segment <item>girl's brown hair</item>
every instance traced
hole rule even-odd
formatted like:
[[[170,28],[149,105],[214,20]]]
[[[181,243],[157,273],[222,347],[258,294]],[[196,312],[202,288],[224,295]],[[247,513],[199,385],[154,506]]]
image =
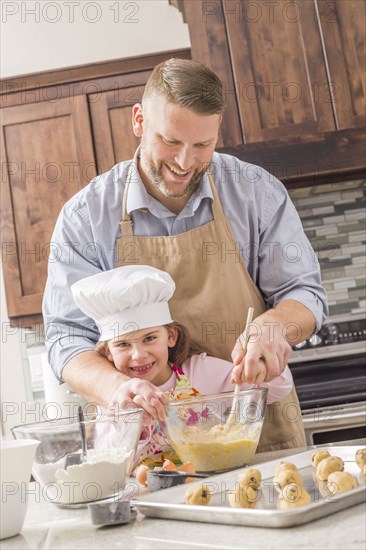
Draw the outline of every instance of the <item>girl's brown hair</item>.
[[[169,348],[169,352],[168,359],[170,363],[175,364],[181,365],[185,360],[190,358],[193,355],[200,354],[205,350],[191,339],[185,326],[179,323],[175,322],[165,325],[168,330],[171,327],[175,327],[178,332],[178,336],[176,344],[173,348]]]

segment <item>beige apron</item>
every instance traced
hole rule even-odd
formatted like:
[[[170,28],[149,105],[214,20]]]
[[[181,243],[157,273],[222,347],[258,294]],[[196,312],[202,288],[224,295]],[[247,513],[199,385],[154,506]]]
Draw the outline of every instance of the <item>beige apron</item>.
[[[134,166],[132,162],[127,178],[122,205],[121,235],[116,242],[116,262],[118,266],[138,264],[151,266],[168,272],[176,283],[176,290],[169,304],[173,319],[186,326],[194,341],[201,345],[209,355],[231,361],[231,353],[237,339],[244,328],[248,307],[254,307],[254,319],[266,310],[262,296],[249,275],[241,255],[239,245],[235,240],[230,226],[225,217],[212,177],[208,174],[214,198],[212,206],[213,221],[177,236],[134,236],[132,221],[126,210],[127,195]],[[263,451],[302,446],[306,444],[298,400],[295,389],[285,399],[268,406],[262,434],[258,449]],[[294,408],[299,412],[294,415]]]

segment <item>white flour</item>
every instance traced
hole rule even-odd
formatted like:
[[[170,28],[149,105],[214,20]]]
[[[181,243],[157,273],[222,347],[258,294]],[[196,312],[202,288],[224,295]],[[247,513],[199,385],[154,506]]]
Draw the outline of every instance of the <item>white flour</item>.
[[[35,476],[44,483],[49,483],[53,485],[48,492],[50,498],[53,502],[65,504],[72,504],[93,501],[117,495],[124,487],[127,475],[127,468],[131,458],[131,452],[124,448],[118,448],[103,451],[87,450],[87,462],[77,465],[72,465],[64,470],[65,457],[57,462],[53,463],[35,465],[34,470]]]

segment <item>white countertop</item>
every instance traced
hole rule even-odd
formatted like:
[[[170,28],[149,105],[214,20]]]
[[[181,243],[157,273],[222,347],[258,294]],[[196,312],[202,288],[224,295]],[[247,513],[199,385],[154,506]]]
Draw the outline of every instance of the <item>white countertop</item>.
[[[172,549],[176,550],[195,549],[281,549],[285,548],[308,549],[364,549],[366,534],[366,508],[364,503],[300,526],[289,528],[272,528],[236,527],[224,525],[146,518],[138,514],[134,522],[129,524],[98,528],[92,525],[87,508],[75,509],[60,508],[44,500],[36,484],[31,483],[27,516],[21,533],[15,537],[1,541],[0,548],[6,550],[41,549],[151,549]],[[258,454],[254,462],[258,463],[283,457],[306,449],[289,450]],[[365,446],[364,440],[337,443],[341,445],[351,444]]]

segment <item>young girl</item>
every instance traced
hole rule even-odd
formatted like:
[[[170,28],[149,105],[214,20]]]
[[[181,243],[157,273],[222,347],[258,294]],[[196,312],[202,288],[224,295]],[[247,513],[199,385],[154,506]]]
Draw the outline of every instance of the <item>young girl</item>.
[[[174,282],[168,273],[145,265],[121,267],[80,280],[72,286],[73,296],[80,309],[95,321],[100,331],[100,339],[96,348],[108,358],[117,370],[131,378],[126,384],[133,384],[137,394],[133,400],[136,405],[144,408],[146,413],[151,413],[151,405],[143,399],[144,385],[154,390],[158,401],[182,398],[200,395],[209,395],[234,390],[233,376],[237,379],[241,374],[237,366],[234,374],[232,363],[208,356],[189,339],[186,329],[171,318],[168,302],[175,290]],[[175,460],[175,456],[157,421],[150,416],[150,421],[143,427],[137,452],[137,461],[144,461],[150,464],[162,462],[162,456]],[[268,384],[269,389],[267,403],[272,403],[280,400],[289,394],[293,386],[292,374],[287,366],[282,374]],[[241,389],[250,389],[255,385],[243,383]]]

